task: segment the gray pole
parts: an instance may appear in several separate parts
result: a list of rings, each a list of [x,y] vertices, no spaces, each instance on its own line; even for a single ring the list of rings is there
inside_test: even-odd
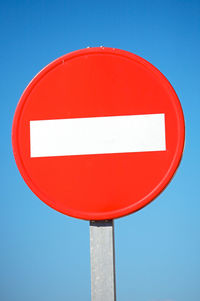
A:
[[[115,275],[115,269],[114,234],[114,224],[112,219],[107,221],[90,221],[90,247],[91,269],[91,301],[116,301]]]

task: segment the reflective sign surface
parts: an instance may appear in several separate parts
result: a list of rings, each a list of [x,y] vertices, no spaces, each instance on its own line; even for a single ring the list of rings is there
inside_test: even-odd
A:
[[[22,95],[15,114],[12,134],[14,155],[21,174],[29,187],[40,199],[53,208],[65,214],[79,218],[91,220],[100,220],[120,217],[140,209],[153,200],[167,185],[179,165],[184,145],[184,120],[182,110],[176,94],[169,82],[158,70],[145,60],[128,52],[112,48],[88,48],[68,54],[56,60],[41,71],[33,80]]]

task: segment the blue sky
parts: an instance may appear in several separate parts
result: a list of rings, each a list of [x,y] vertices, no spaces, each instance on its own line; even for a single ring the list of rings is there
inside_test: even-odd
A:
[[[23,91],[32,78],[44,67],[53,60],[66,53],[89,46],[105,46],[123,49],[134,53],[151,62],[168,78],[179,96],[184,112],[186,124],[186,140],[184,156],[180,167],[171,183],[157,199],[139,212],[115,221],[116,275],[118,300],[129,301],[200,301],[200,262],[199,258],[200,248],[199,232],[200,228],[199,175],[199,143],[200,47],[200,1],[180,1],[126,1],[50,1],[0,1],[1,43],[0,53],[1,75],[0,88],[1,110],[1,173],[0,224],[1,234],[0,263],[0,301],[17,301],[90,300],[89,223],[62,215],[48,207],[35,196],[25,184],[18,171],[13,157],[11,143],[11,130],[13,117],[17,103]]]

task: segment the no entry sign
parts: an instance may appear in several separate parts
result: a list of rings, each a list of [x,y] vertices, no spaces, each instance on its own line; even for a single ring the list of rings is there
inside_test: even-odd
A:
[[[142,58],[128,52],[112,48],[99,47],[83,49],[63,56],[50,64],[35,77],[22,95],[15,114],[12,134],[14,155],[21,174],[28,186],[40,199],[53,208],[65,214],[75,217],[90,220],[102,220],[120,217],[140,209],[153,200],[166,186],[174,174],[179,164],[182,154],[184,142],[184,120],[180,103],[174,90],[166,78],[153,66]]]

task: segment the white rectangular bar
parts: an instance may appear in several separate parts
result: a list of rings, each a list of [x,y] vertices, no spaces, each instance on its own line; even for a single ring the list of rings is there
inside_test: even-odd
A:
[[[30,141],[31,157],[44,157],[61,156],[78,155],[95,154],[118,153],[143,152],[152,151],[166,151],[165,132],[165,114],[130,115],[124,116],[100,117],[45,120],[38,120],[30,121]]]
[[[91,271],[91,301],[116,301],[116,296],[115,273],[115,261],[114,238],[114,224],[112,219],[108,221],[90,221],[90,249]]]

